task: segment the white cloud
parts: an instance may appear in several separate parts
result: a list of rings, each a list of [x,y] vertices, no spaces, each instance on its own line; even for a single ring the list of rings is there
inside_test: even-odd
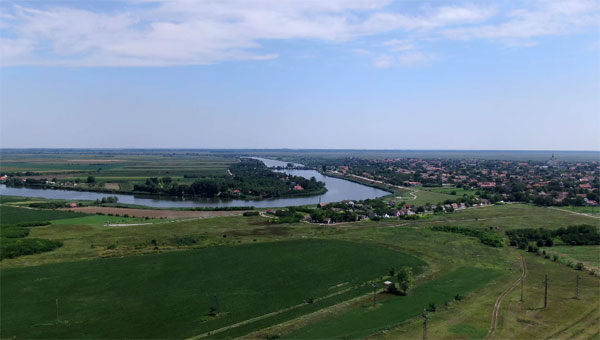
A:
[[[414,41],[421,39],[469,39],[478,38],[523,40],[550,34],[561,34],[592,25],[598,17],[598,8],[594,2],[583,0],[541,2],[533,8],[515,10],[505,15],[505,22],[493,25],[488,21],[504,19],[496,8],[472,5],[436,6],[430,5],[404,12],[390,9],[390,0],[359,0],[297,1],[259,0],[243,2],[244,6],[235,0],[131,0],[107,12],[65,7],[65,5],[33,8],[22,5],[4,5],[5,9],[0,17],[0,29],[9,34],[3,34],[0,66],[25,64],[87,66],[157,66],[205,64],[229,60],[262,60],[276,58],[281,51],[264,50],[266,40],[311,39],[340,44],[382,34],[398,36],[384,42],[383,47],[387,52],[379,53],[374,64],[382,66],[396,63],[408,64],[427,59],[424,52],[417,52]],[[358,46],[354,51],[371,50],[370,46]]]
[[[390,55],[384,54],[385,55],[380,55],[375,57],[373,60],[373,66],[377,68],[388,68],[394,65],[395,59],[394,57]]]
[[[384,42],[383,45],[393,51],[407,51],[415,49],[415,46],[411,41],[405,40],[392,39]]]
[[[531,39],[543,36],[570,34],[585,27],[598,26],[600,22],[600,7],[596,1],[590,0],[569,0],[565,1],[555,0],[537,1],[534,8],[513,10],[507,16],[507,20],[498,24],[448,29],[443,32],[445,36],[455,39],[470,39],[479,38],[503,40],[513,45],[515,41]]]

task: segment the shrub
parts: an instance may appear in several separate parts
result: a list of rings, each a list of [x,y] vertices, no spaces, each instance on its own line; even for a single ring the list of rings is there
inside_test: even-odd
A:
[[[475,229],[469,228],[449,226],[434,226],[431,230],[438,231],[457,233],[464,234],[464,235],[478,238],[480,242],[486,245],[494,247],[503,247],[504,243],[501,237],[493,233],[483,231]]]
[[[50,225],[52,223],[48,221],[40,221],[38,222],[28,222],[20,223],[16,224],[16,226],[21,227],[33,227]]]
[[[243,213],[243,216],[249,217],[250,216],[259,216],[259,212],[257,211],[248,211]]]
[[[434,302],[430,302],[428,306],[427,310],[431,312],[435,312],[437,308],[436,304]]]
[[[0,260],[7,258],[13,258],[21,256],[50,251],[62,246],[62,242],[54,240],[50,240],[33,238],[7,238],[2,240],[0,247]]]
[[[552,261],[556,262],[558,259],[558,255],[554,254],[552,256]]]
[[[29,230],[24,228],[13,226],[9,226],[11,227],[5,227],[1,229],[0,230],[0,236],[3,238],[23,238],[29,235]]]
[[[463,296],[459,295],[461,294],[456,294],[454,298],[456,301],[459,301],[463,299]]]
[[[111,249],[115,249],[116,247],[116,245],[115,244],[111,244],[106,248],[110,250]]]
[[[581,262],[579,262],[575,265],[575,269],[578,270],[583,270],[584,266],[585,265]]]

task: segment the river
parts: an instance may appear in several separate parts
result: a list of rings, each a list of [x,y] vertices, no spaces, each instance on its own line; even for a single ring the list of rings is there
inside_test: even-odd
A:
[[[17,196],[36,197],[51,199],[78,200],[94,200],[109,196],[117,196],[119,203],[133,204],[163,208],[174,208],[252,206],[260,208],[294,206],[316,204],[320,202],[335,202],[345,200],[359,200],[376,198],[389,194],[385,191],[353,182],[323,175],[314,170],[277,170],[276,171],[307,178],[315,177],[319,181],[325,182],[328,191],[321,195],[315,196],[254,200],[194,199],[181,199],[165,197],[153,198],[127,194],[115,194],[80,191],[47,189],[17,188],[0,185],[0,194]],[[264,162],[268,167],[287,166],[287,162],[261,158],[255,158]]]

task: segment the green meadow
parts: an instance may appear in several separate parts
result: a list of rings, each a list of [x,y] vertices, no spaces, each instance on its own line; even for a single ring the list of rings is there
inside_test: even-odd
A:
[[[307,223],[272,224],[265,216],[231,216],[189,220],[152,220],[83,214],[62,211],[19,208],[11,205],[23,199],[3,196],[0,211],[1,225],[24,222],[51,221],[50,225],[27,227],[30,235],[16,240],[41,239],[62,242],[55,250],[0,260],[1,338],[176,338],[201,337],[212,339],[243,338],[247,339],[284,338],[350,338],[413,339],[422,337],[422,311],[432,303],[438,308],[430,314],[430,338],[483,339],[489,328],[492,308],[496,300],[520,275],[520,255],[527,259],[531,277],[525,284],[527,305],[519,305],[517,292],[509,293],[498,328],[499,338],[548,337],[555,333],[591,337],[599,315],[594,301],[600,299],[599,281],[597,276],[568,267],[564,261],[554,261],[511,247],[488,247],[474,237],[430,230],[434,226],[456,226],[481,230],[503,237],[505,231],[514,228],[556,228],[572,225],[598,223],[595,218],[567,211],[522,204],[480,207],[409,221],[394,218],[324,226]],[[383,285],[391,268],[398,269],[405,265],[415,267],[415,284],[407,296],[394,296],[378,292],[376,308],[372,306],[372,282]],[[549,311],[539,310],[541,281],[545,273],[551,275],[554,288]],[[557,247],[552,251],[573,252],[568,258],[593,260],[597,247]],[[573,299],[576,274],[581,274],[582,300]],[[106,222],[140,225],[106,228]],[[58,302],[58,321],[56,315],[56,298]]]
[[[49,210],[31,209],[2,205],[0,209],[0,222],[3,224],[11,224],[27,222],[34,222],[49,221],[53,220],[78,217],[89,216],[88,214],[67,211]]]
[[[422,314],[425,309],[429,308],[432,303],[439,307],[454,300],[456,294],[463,296],[499,277],[502,273],[490,269],[462,267],[446,275],[423,284],[411,291],[408,296],[395,296],[389,297],[374,306],[367,304],[347,312],[300,329],[282,338],[289,339],[329,339],[333,338],[354,339],[360,339],[377,332],[391,327],[408,319]]]
[[[171,253],[55,264],[3,270],[1,295],[3,311],[1,338],[178,338],[189,337],[292,306],[306,303],[307,299],[321,297],[345,290],[381,277],[393,266],[412,266],[416,273],[420,273],[426,263],[413,256],[384,247],[333,240],[299,240],[228,247],[216,247]],[[209,316],[211,306],[219,311],[217,316]],[[56,298],[59,302],[59,321],[56,320]]]

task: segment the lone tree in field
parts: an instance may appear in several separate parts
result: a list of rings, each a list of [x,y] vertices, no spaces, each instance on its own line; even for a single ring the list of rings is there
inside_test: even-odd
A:
[[[87,181],[87,183],[95,183],[96,181],[94,176],[88,176]]]
[[[411,267],[407,267],[405,266],[399,271],[397,276],[399,284],[399,286],[405,296],[407,293],[408,289],[412,286],[413,280],[413,274],[412,269]]]

